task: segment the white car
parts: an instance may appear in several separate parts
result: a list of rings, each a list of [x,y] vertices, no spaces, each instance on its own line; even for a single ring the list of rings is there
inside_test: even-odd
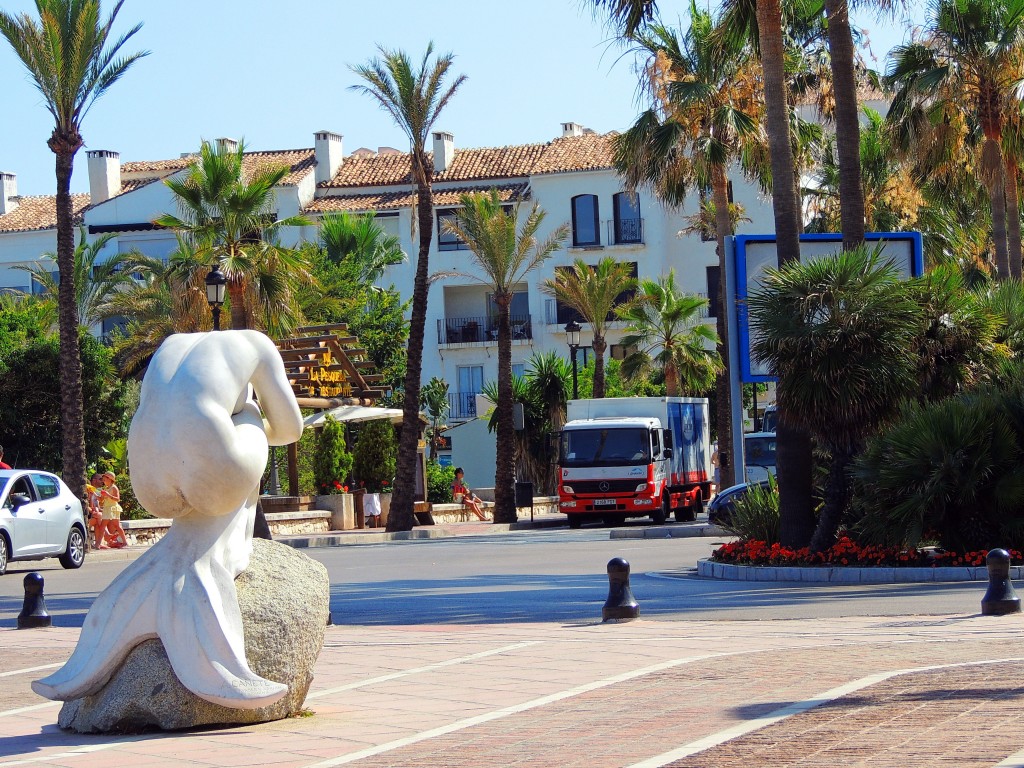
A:
[[[78,568],[84,563],[86,542],[86,525],[81,502],[58,476],[44,471],[15,469],[0,471],[0,575],[5,574],[9,561],[34,560],[57,556],[62,566],[71,569]]]
[[[747,483],[757,483],[767,480],[768,476],[776,474],[776,433],[772,432],[747,433],[744,438],[745,468],[745,478]]]

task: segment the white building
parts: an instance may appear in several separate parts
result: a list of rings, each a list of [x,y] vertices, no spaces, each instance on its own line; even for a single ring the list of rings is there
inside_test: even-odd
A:
[[[714,241],[703,242],[699,235],[677,236],[699,204],[696,194],[683,211],[668,210],[643,189],[635,197],[626,193],[611,164],[609,137],[565,122],[560,135],[547,143],[490,148],[458,148],[452,133],[433,133],[435,221],[429,271],[475,272],[470,252],[457,240],[441,232],[437,221],[451,215],[462,192],[497,189],[504,201],[537,203],[548,213],[541,239],[563,222],[573,229],[565,245],[523,283],[513,301],[513,367],[519,373],[533,352],[553,350],[568,357],[564,326],[570,315],[537,286],[577,258],[592,264],[607,256],[632,264],[639,278],[654,278],[673,269],[682,290],[717,297],[718,266]],[[358,149],[345,156],[342,136],[324,130],[314,134],[314,148],[245,154],[248,169],[271,162],[291,169],[275,193],[279,218],[302,212],[314,220],[329,211],[375,212],[386,230],[400,238],[409,260],[389,269],[382,283],[393,283],[407,299],[411,296],[419,240],[412,230],[413,207],[409,155],[394,148]],[[151,256],[167,257],[175,247],[174,234],[151,223],[161,214],[175,211],[172,195],[162,180],[186,167],[192,158],[122,163],[116,152],[99,150],[87,152],[91,194],[74,196],[76,218],[92,237],[114,231],[109,253],[137,249]],[[434,280],[430,287],[422,380],[437,376],[449,382],[452,404],[450,421],[469,419],[476,414],[475,392],[497,376],[495,309],[485,286],[466,277]],[[55,251],[54,197],[18,198],[14,174],[0,174],[0,287],[33,291],[28,274],[11,267],[36,262],[43,253]],[[741,232],[773,232],[772,208],[753,186],[736,179],[735,198],[751,221],[740,223]],[[315,227],[304,227],[282,234],[285,244],[315,238]],[[614,323],[608,336],[610,356],[620,356],[621,324]],[[580,351],[580,365],[586,361],[585,349]],[[583,345],[590,342],[584,326]]]

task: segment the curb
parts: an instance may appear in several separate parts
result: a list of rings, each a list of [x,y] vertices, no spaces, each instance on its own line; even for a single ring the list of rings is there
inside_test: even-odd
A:
[[[274,540],[297,549],[379,544],[394,541],[427,540],[457,538],[472,536],[485,536],[515,531],[561,527],[566,527],[566,521],[554,518],[531,521],[522,521],[512,524],[500,524],[490,523],[479,526],[474,526],[473,530],[454,530],[446,526],[429,526],[417,527],[410,531],[370,533],[340,533],[304,536],[279,537]]]
[[[749,566],[714,562],[708,559],[700,559],[697,564],[697,576],[707,578],[736,581],[824,583],[839,584],[869,584],[943,582],[988,581],[987,566],[961,567],[832,567]],[[1024,578],[1024,566],[1011,566],[1009,578],[1018,580]]]
[[[615,529],[610,532],[610,539],[643,539],[652,538],[656,539],[702,537],[724,537],[733,535],[716,525],[705,523],[692,523],[687,525],[659,526],[640,528]]]

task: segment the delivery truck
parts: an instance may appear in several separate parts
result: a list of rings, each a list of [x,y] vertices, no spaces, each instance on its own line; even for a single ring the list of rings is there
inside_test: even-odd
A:
[[[559,433],[559,491],[560,510],[567,515],[570,528],[579,528],[585,520],[600,519],[607,525],[619,524],[628,517],[649,516],[655,524],[663,524],[671,514],[678,521],[694,520],[710,497],[712,475],[707,398],[639,397],[571,400],[567,408],[567,421]]]

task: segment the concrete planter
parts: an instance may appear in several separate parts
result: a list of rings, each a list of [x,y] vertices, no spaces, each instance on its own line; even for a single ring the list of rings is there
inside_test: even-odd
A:
[[[330,530],[351,530],[356,527],[354,501],[352,494],[345,493],[341,494],[321,495],[316,497],[314,508],[331,512],[330,525]]]

